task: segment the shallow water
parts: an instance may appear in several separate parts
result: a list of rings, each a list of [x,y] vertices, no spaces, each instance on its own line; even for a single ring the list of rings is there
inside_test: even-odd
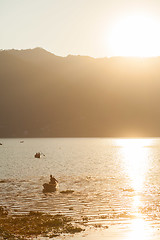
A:
[[[61,213],[74,217],[79,222],[83,222],[90,226],[107,226],[117,224],[127,224],[133,219],[143,219],[151,224],[155,228],[159,229],[160,211],[160,139],[118,139],[96,138],[57,138],[49,139],[23,139],[25,143],[20,143],[21,139],[0,139],[2,146],[0,146],[0,204],[6,206],[10,209],[10,213],[19,214],[34,210],[48,212],[52,214]],[[43,194],[42,189],[43,183],[48,182],[50,174],[53,174],[57,179],[59,183],[59,188],[55,193]],[[34,158],[34,154],[40,151],[45,155],[38,159]],[[60,192],[66,190],[75,190],[70,194],[62,194]]]

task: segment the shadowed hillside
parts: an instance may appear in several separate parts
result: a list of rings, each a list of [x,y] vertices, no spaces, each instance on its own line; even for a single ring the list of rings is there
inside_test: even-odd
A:
[[[160,100],[160,58],[125,58],[119,57],[99,59],[95,59],[90,57],[76,56],[59,57],[40,48],[26,50],[14,50],[0,51],[0,137],[155,137],[160,136],[160,110],[159,106]]]

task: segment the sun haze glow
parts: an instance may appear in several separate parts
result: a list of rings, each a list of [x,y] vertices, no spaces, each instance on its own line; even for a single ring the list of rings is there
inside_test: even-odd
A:
[[[157,50],[159,49],[160,34],[159,29],[159,21],[150,16],[140,15],[132,15],[134,16],[129,16],[124,18],[116,23],[113,27],[111,33],[109,41],[110,41],[110,45],[114,54],[114,55],[121,56],[146,57],[148,57],[157,56],[158,54]]]
[[[149,151],[151,151],[147,147],[153,144],[153,139],[119,139],[116,141],[117,145],[122,147],[121,150],[122,157],[124,161],[124,165],[128,174],[128,175],[131,180],[131,187],[132,187],[134,191],[140,192],[144,188],[144,184],[147,171],[148,171],[149,163]]]

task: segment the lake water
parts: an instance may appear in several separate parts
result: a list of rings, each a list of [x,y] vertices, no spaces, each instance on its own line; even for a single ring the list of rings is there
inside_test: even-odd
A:
[[[143,219],[146,223],[150,222],[153,227],[158,229],[160,226],[160,139],[119,139],[97,138],[52,138],[48,139],[1,139],[0,154],[0,199],[1,205],[6,206],[10,209],[10,213],[19,214],[28,212],[32,210],[47,212],[52,214],[61,213],[75,218],[77,222],[86,222],[87,226],[96,225],[107,226],[117,224],[126,224],[134,219]],[[54,193],[43,194],[42,189],[43,183],[48,182],[50,174],[54,175],[59,183],[59,189]],[[45,155],[38,159],[34,158],[35,152],[41,152]],[[67,190],[73,190],[73,194],[63,194],[59,192]],[[25,140],[21,144],[20,140]]]

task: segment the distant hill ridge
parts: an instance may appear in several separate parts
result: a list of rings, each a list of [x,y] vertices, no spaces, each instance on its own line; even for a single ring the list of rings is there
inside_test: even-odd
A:
[[[70,55],[66,57],[57,56],[41,48],[21,50],[0,50],[0,57],[0,137],[160,137],[160,110],[159,106],[160,100],[160,57],[152,58],[127,58],[123,57],[103,58],[96,59],[91,57],[83,56],[74,56]]]

